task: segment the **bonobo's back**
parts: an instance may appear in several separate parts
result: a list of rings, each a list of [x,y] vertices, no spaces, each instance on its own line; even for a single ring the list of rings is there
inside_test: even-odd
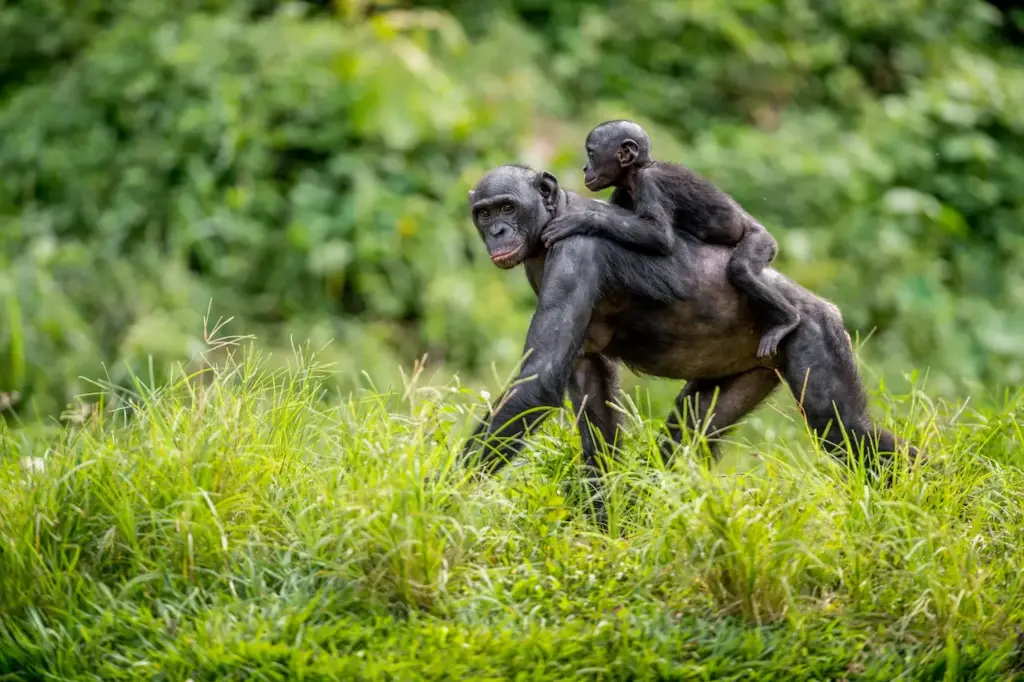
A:
[[[671,204],[675,207],[673,221],[676,226],[686,226],[699,236],[705,226],[717,224],[721,221],[733,219],[738,211],[744,212],[737,202],[711,182],[694,171],[683,165],[669,162],[654,162],[650,166],[639,171],[653,181],[660,191],[671,200]]]
[[[609,295],[626,295],[633,299],[646,299],[653,304],[668,304],[699,299],[711,306],[751,305],[749,298],[738,289],[728,275],[728,264],[735,247],[701,241],[699,237],[688,232],[676,232],[671,253],[664,256],[644,254],[611,240],[595,237],[578,238],[601,239],[602,247],[598,252],[601,262],[594,264],[604,269]],[[784,298],[804,313],[816,312],[842,317],[835,305],[807,289],[774,268],[768,267],[763,270],[764,276],[773,280]],[[634,215],[620,206],[565,191],[567,199],[566,210],[574,212],[600,211],[609,214],[623,215],[625,219],[635,219]]]
[[[689,234],[678,235],[672,253],[664,256],[645,254],[608,239],[601,239],[602,248],[598,250],[601,261],[595,265],[607,271],[604,278],[609,294],[627,294],[634,298],[647,298],[652,302],[668,304],[708,294],[708,286],[733,290],[727,276],[726,267],[732,251],[730,247],[704,243]],[[573,212],[597,211],[620,216],[625,220],[636,220],[635,216],[624,208],[594,199],[582,197],[566,190],[567,202],[566,210]]]

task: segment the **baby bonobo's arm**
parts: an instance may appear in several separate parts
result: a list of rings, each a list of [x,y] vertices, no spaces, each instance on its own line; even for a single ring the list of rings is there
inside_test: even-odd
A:
[[[654,182],[643,182],[644,173],[637,173],[637,199],[633,203],[633,215],[641,220],[623,220],[619,211],[588,210],[565,215],[554,220],[546,226],[541,238],[547,248],[570,235],[587,235],[605,238],[631,249],[655,255],[666,255],[671,252],[674,238],[671,214],[665,206],[665,198]],[[619,205],[625,191],[618,187],[613,191],[611,205]]]

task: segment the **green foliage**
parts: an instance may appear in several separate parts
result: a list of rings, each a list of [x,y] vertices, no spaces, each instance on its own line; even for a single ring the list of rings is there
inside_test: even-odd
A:
[[[551,71],[569,95],[573,113],[588,125],[613,117],[635,117],[655,128],[655,156],[690,164],[732,194],[780,238],[779,266],[786,274],[839,303],[852,329],[875,333],[869,353],[885,360],[887,370],[931,366],[934,391],[951,392],[977,382],[1016,385],[1024,381],[1024,281],[1018,263],[1024,242],[1024,53],[1001,40],[999,11],[981,0],[813,3],[802,0],[709,3],[668,0],[546,3],[513,0],[495,5],[543,34],[552,50]],[[440,3],[481,26],[479,3]]]
[[[129,359],[137,366],[154,353],[160,366],[184,356],[203,331],[198,319],[208,300],[269,334],[300,333],[302,319],[321,320],[332,313],[391,324],[383,339],[416,353],[432,348],[456,366],[479,366],[481,350],[496,345],[500,309],[515,308],[489,268],[479,267],[474,234],[463,218],[468,162],[478,172],[511,156],[535,103],[517,94],[524,87],[543,93],[539,75],[527,65],[493,70],[506,81],[476,83],[459,75],[489,54],[466,44],[457,24],[436,14],[390,16],[354,25],[282,15],[256,22],[233,14],[188,14],[183,20],[127,13],[95,39],[56,80],[20,89],[0,111],[0,137],[8,141],[0,158],[0,211],[7,213],[4,247],[14,260],[5,276],[20,309],[65,316],[72,330],[82,318],[95,325],[85,347],[69,344],[61,324],[29,332],[44,337],[27,344],[9,338],[8,388],[32,394],[32,388],[65,389],[68,376],[98,373],[97,359]],[[124,346],[151,315],[162,319],[137,349]],[[41,376],[43,366],[71,353],[74,372]],[[159,300],[141,300],[146,281],[161,280]],[[511,362],[521,349],[505,347],[504,359]],[[171,321],[184,309],[192,311],[179,325]],[[367,358],[351,358],[353,372]]]
[[[392,396],[366,392],[326,406],[320,398],[330,373],[304,352],[276,371],[255,354],[233,355],[215,369],[152,388],[136,382],[133,395],[105,391],[102,403],[132,411],[132,419],[110,409],[77,416],[66,429],[4,431],[0,473],[0,675],[8,680],[360,679],[767,679],[788,680],[1011,679],[1022,658],[1015,632],[1023,617],[1024,439],[1019,420],[1024,394],[986,410],[917,405],[911,437],[929,444],[931,458],[923,467],[899,467],[893,486],[880,489],[820,454],[798,425],[774,420],[779,440],[752,459],[749,446],[738,442],[728,475],[712,474],[694,462],[699,440],[666,470],[650,445],[655,432],[630,408],[626,455],[609,469],[611,536],[598,533],[583,514],[576,435],[564,415],[548,422],[530,442],[522,461],[493,480],[473,482],[446,470],[468,409],[480,410],[480,397],[455,385],[431,385],[415,374]]]
[[[273,349],[285,349],[295,340],[327,344],[347,386],[364,371],[377,380],[394,380],[396,367],[426,353],[439,370],[478,376],[496,361],[504,372],[518,357],[532,299],[520,273],[499,273],[485,261],[465,212],[465,190],[490,166],[514,160],[551,168],[567,187],[580,189],[581,137],[599,119],[630,116],[651,127],[657,156],[690,164],[734,195],[779,238],[781,271],[840,304],[852,332],[871,337],[864,354],[890,384],[915,368],[929,372],[929,390],[939,395],[1024,382],[1024,275],[1016,264],[1024,248],[1024,64],[996,8],[980,0],[815,3],[801,0],[714,3],[683,0],[436,2],[386,3],[243,0],[133,3],[32,0],[0,7],[0,269],[0,395],[19,395],[17,410],[53,414],[88,385],[78,378],[104,376],[116,382],[191,356],[203,342],[205,311],[237,317],[235,325]]]

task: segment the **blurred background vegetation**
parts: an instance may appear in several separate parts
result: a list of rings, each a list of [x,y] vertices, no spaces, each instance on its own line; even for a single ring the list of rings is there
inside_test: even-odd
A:
[[[533,299],[520,271],[500,272],[488,262],[467,217],[466,190],[491,166],[515,160],[551,169],[567,187],[581,191],[582,142],[591,125],[611,117],[630,117],[650,127],[657,157],[686,163],[716,182],[768,226],[781,242],[777,268],[841,306],[851,331],[869,339],[861,351],[874,383],[898,384],[912,370],[928,371],[928,392],[954,395],[1024,383],[1024,23],[1013,5],[971,0],[538,0],[278,3],[271,0],[25,0],[0,6],[0,392],[21,397],[5,414],[55,414],[90,386],[79,377],[107,376],[115,382],[192,356],[203,348],[204,314],[235,317],[228,330],[256,335],[264,346],[284,350],[308,339],[341,369],[342,382],[357,382],[362,371],[384,385],[424,352],[437,371],[487,378],[493,362],[505,375],[520,353]]]

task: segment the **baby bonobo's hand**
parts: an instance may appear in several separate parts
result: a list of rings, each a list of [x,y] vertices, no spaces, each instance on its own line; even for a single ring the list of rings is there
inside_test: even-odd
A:
[[[541,238],[545,248],[549,248],[555,243],[569,236],[587,234],[586,224],[585,221],[581,220],[579,215],[570,215],[557,218],[551,221],[544,229],[541,235]]]

